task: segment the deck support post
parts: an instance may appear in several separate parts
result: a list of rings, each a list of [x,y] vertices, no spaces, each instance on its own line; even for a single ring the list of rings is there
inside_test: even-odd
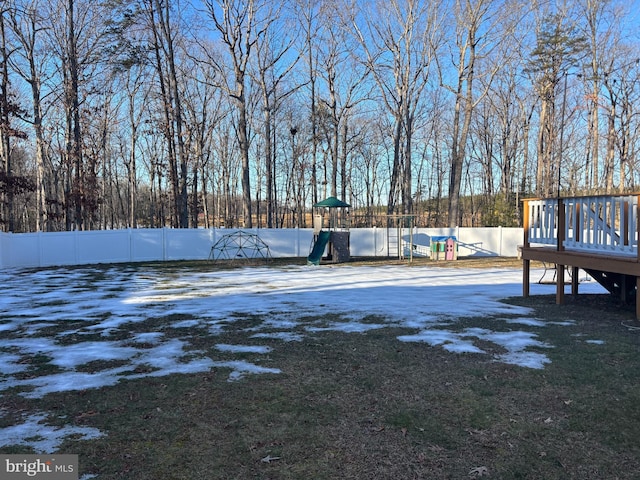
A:
[[[640,276],[636,276],[636,321],[640,320],[640,296],[637,292],[640,292]]]
[[[523,297],[528,299],[530,292],[530,259],[525,259],[523,254]],[[524,203],[523,222],[523,244],[522,249],[528,248],[530,246],[529,241],[529,203],[525,201]]]
[[[566,219],[565,204],[563,199],[559,198],[557,200],[557,239],[556,250],[560,252],[564,251],[565,230],[566,224]],[[564,304],[565,265],[556,264],[556,303],[559,305]]]
[[[565,266],[557,264],[556,267],[557,268],[556,273],[556,304],[560,305],[564,304],[564,280]]]
[[[630,281],[628,281],[628,276],[626,275],[621,275],[620,286],[620,299],[622,303],[627,303],[629,299],[628,297],[628,293],[629,285]]]
[[[572,265],[571,270],[571,293],[574,297],[578,295],[579,285],[579,277],[578,279],[579,272],[579,268]]]

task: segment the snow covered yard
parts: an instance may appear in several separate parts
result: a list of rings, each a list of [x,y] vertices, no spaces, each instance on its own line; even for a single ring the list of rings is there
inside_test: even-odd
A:
[[[252,374],[279,375],[281,368],[261,366],[260,361],[247,361],[243,353],[264,354],[329,329],[349,334],[398,327],[414,332],[397,337],[398,342],[421,342],[425,348],[442,348],[454,355],[465,353],[492,356],[490,360],[541,370],[550,361],[543,351],[555,346],[538,340],[537,333],[546,323],[533,317],[529,309],[501,303],[502,298],[521,295],[521,270],[516,268],[458,269],[393,265],[373,266],[330,266],[253,267],[227,270],[198,271],[138,266],[120,266],[48,269],[42,271],[0,272],[4,292],[0,302],[0,394],[11,389],[32,400],[54,392],[91,389],[117,384],[118,380],[225,369],[231,382]],[[68,435],[89,439],[103,434],[94,428],[75,426],[55,428],[42,423],[50,412],[39,412],[24,418],[22,422],[0,429],[0,447],[29,444],[36,452],[53,453]],[[246,342],[240,344],[219,343],[207,351],[194,347],[189,337],[195,330],[211,336],[238,327],[238,320],[247,316],[261,319],[257,325],[246,329]],[[455,329],[455,324],[461,317],[488,317],[484,328]],[[532,294],[553,294],[555,286],[532,284]],[[604,292],[594,281],[581,284],[581,293]],[[486,341],[499,346],[500,354],[484,353]],[[173,319],[167,328],[158,329],[155,319]]]

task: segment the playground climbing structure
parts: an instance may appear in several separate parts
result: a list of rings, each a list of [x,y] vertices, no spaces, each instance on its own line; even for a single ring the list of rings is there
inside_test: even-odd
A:
[[[350,261],[349,209],[350,205],[334,197],[330,197],[313,205],[314,211],[313,219],[314,237],[310,253],[307,259],[309,264],[318,265],[322,262],[329,263],[340,263]]]

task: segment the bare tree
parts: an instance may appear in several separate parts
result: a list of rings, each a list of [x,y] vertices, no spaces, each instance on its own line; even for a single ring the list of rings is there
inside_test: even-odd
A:
[[[50,230],[53,226],[51,222],[50,205],[56,203],[49,193],[49,186],[51,169],[46,152],[46,147],[43,129],[44,112],[43,101],[42,84],[48,77],[47,71],[48,61],[43,38],[44,20],[40,13],[39,0],[34,0],[29,3],[24,2],[19,6],[17,5],[10,9],[10,23],[13,35],[16,39],[15,54],[16,60],[12,62],[12,69],[30,86],[31,109],[30,118],[26,119],[33,127],[35,142],[36,186],[37,197],[36,206],[37,211],[36,220],[36,230]]]
[[[458,226],[461,220],[460,197],[464,163],[470,127],[475,108],[486,94],[493,78],[501,67],[501,62],[485,65],[485,70],[480,73],[479,69],[482,59],[491,53],[500,43],[501,38],[515,27],[512,19],[507,16],[508,13],[517,17],[517,2],[509,9],[490,0],[456,0],[454,9],[455,33],[455,47],[456,55],[452,54],[456,71],[456,81],[452,86],[442,82],[454,95],[454,107],[453,126],[450,157],[448,227]],[[475,92],[475,82],[478,75],[484,75],[483,90]]]
[[[392,169],[389,184],[388,213],[394,213],[400,196],[404,213],[412,213],[412,167],[411,163],[413,128],[416,108],[427,85],[431,65],[436,52],[436,46],[441,38],[439,28],[440,1],[424,2],[417,0],[394,0],[390,1],[378,1],[373,5],[368,4],[363,12],[353,12],[351,23],[363,52],[362,60],[370,71],[380,92],[380,99],[394,120]]]
[[[635,188],[634,171],[637,167],[637,159],[640,122],[640,111],[637,107],[640,97],[639,86],[640,60],[633,57],[638,53],[628,46],[619,45],[609,52],[609,63],[600,65],[604,72],[602,79],[607,118],[605,166],[605,187],[609,193],[614,187],[615,160],[618,160],[619,183],[618,190],[623,192],[630,188]]]
[[[585,186],[589,190],[604,185],[604,191],[608,193],[614,189],[614,159],[616,155],[615,126],[618,107],[612,81],[619,76],[616,70],[629,61],[629,57],[621,53],[621,28],[620,19],[626,17],[629,7],[616,3],[611,0],[580,0],[578,4],[579,12],[582,18],[580,31],[585,40],[586,55],[582,77],[585,85],[588,116],[588,133],[586,153]],[[600,110],[607,109],[606,146],[604,160],[604,175],[600,180]],[[609,105],[603,97],[603,85],[608,95]],[[615,59],[621,55],[622,62]]]
[[[534,74],[535,87],[541,103],[539,117],[539,127],[537,144],[538,164],[537,171],[536,194],[540,196],[549,196],[560,193],[560,160],[562,153],[559,143],[564,127],[564,108],[560,108],[558,113],[557,103],[559,94],[563,94],[561,98],[566,99],[566,84],[569,71],[576,63],[584,48],[584,38],[578,35],[568,16],[568,12],[558,12],[544,18],[542,26],[537,34],[536,45],[531,54],[528,70]]]
[[[63,145],[59,152],[63,185],[65,224],[66,229],[89,229],[91,220],[95,216],[100,192],[95,189],[97,182],[95,168],[85,165],[83,154],[85,122],[91,121],[91,116],[82,115],[100,103],[94,104],[93,100],[100,97],[95,95],[99,88],[93,82],[102,72],[98,69],[103,35],[101,27],[104,17],[101,13],[101,4],[84,0],[60,0],[44,6],[49,24],[49,46],[54,51],[59,95],[51,101],[59,101],[63,108],[59,115],[64,133]]]
[[[310,140],[311,144],[310,159],[311,164],[310,181],[312,190],[311,194],[312,204],[316,204],[319,200],[318,191],[318,176],[317,172],[319,141],[318,128],[317,98],[317,79],[318,59],[320,52],[320,48],[318,48],[318,40],[321,29],[321,13],[323,9],[322,3],[317,0],[300,0],[300,5],[298,11],[298,16],[304,37],[304,47],[306,62],[305,82],[308,88],[309,97]]]
[[[477,78],[478,92],[487,92],[480,97],[472,120],[470,134],[471,154],[482,167],[482,222],[486,224],[515,225],[519,219],[520,190],[525,190],[527,178],[528,144],[528,130],[536,100],[529,85],[521,74],[524,67],[524,59],[519,55],[513,55],[508,52],[521,52],[525,47],[527,23],[520,21],[518,30],[510,29],[502,32],[499,43],[483,61],[489,64],[501,64],[500,71],[493,75],[482,75]]]
[[[602,14],[609,0],[580,0],[580,4],[585,20],[585,25],[584,29],[589,48],[589,56],[585,67],[591,88],[587,96],[588,102],[588,139],[587,151],[586,187],[593,186],[597,181],[598,177],[599,155],[600,144],[599,139],[599,99],[601,86],[600,71],[600,58],[603,46],[600,40],[600,24],[602,20]]]
[[[348,153],[352,147],[350,140],[353,136],[357,113],[355,111],[357,106],[371,97],[370,83],[366,81],[369,74],[369,67],[353,57],[352,53],[358,49],[358,43],[354,44],[354,39],[343,25],[337,24],[334,19],[340,17],[340,12],[329,8],[323,8],[320,23],[321,27],[316,38],[318,53],[316,57],[316,81],[318,85],[316,96],[321,105],[322,117],[317,110],[315,117],[315,127],[321,130],[330,162],[325,162],[324,171],[325,197],[327,194],[325,181],[330,185],[330,195],[347,201],[348,183],[347,179],[348,161]],[[339,3],[332,8],[342,8]]]
[[[145,103],[148,99],[150,91],[149,87],[145,85],[143,74],[143,69],[139,67],[133,67],[124,73],[125,77],[123,80],[124,86],[124,90],[127,95],[127,117],[130,130],[129,143],[129,151],[124,163],[127,169],[127,174],[129,195],[128,224],[130,228],[137,228],[138,224],[137,208],[138,190],[137,164],[138,148],[138,144],[144,111],[138,103]]]
[[[14,200],[16,195],[27,186],[23,178],[16,175],[14,164],[14,138],[26,138],[26,133],[13,126],[15,118],[21,114],[22,109],[15,100],[11,90],[9,75],[9,65],[12,48],[8,47],[6,22],[9,17],[9,10],[4,3],[0,7],[0,167],[0,197],[2,201],[1,220],[4,228],[11,232],[15,231],[15,221]]]
[[[351,184],[353,196],[360,200],[360,205],[364,207],[364,220],[359,223],[363,226],[370,227],[374,225],[374,217],[376,213],[375,207],[380,205],[380,200],[377,196],[377,188],[379,188],[379,177],[381,160],[377,153],[380,146],[379,130],[375,128],[376,120],[373,116],[366,118],[361,118],[357,121],[362,127],[362,136],[355,145],[355,159],[353,163],[354,170],[357,174]],[[360,193],[354,187],[354,183],[361,183]]]
[[[65,190],[67,211],[66,222],[67,231],[73,227],[77,230],[81,230],[85,227],[83,223],[83,197],[85,193],[83,188],[84,172],[82,141],[82,133],[80,121],[80,103],[79,80],[80,76],[78,50],[78,39],[76,31],[76,20],[77,12],[75,0],[66,0],[63,12],[65,35],[60,39],[61,57],[61,66],[63,78],[63,100],[65,111],[65,162],[68,174]]]
[[[214,154],[213,139],[214,130],[219,127],[220,122],[228,113],[228,109],[223,103],[222,93],[214,85],[215,72],[207,62],[200,62],[190,59],[186,64],[189,74],[183,85],[184,92],[185,119],[187,135],[186,143],[192,158],[190,175],[191,179],[190,186],[191,190],[190,197],[191,208],[190,225],[195,229],[198,225],[198,213],[203,213],[205,227],[211,227],[210,217],[213,209],[208,208],[211,198],[208,188],[212,183],[211,179],[212,159]]]
[[[301,53],[296,53],[293,48],[296,37],[296,32],[293,22],[283,21],[264,31],[263,40],[256,45],[255,62],[256,66],[251,74],[260,91],[262,104],[263,115],[262,138],[264,147],[261,149],[264,156],[264,176],[266,180],[266,223],[268,228],[273,227],[274,219],[275,196],[274,191],[274,134],[275,130],[274,121],[274,115],[280,107],[283,101],[299,89],[300,85],[293,82],[286,83],[301,57]],[[278,5],[279,10],[272,14],[282,18],[281,10],[284,6]],[[258,218],[260,222],[260,198],[258,194],[257,198]],[[295,124],[289,128],[298,128]]]
[[[151,40],[161,98],[164,121],[163,127],[167,148],[169,164],[169,178],[172,195],[172,223],[174,227],[187,228],[189,219],[188,210],[187,176],[188,172],[188,154],[185,148],[184,141],[182,100],[179,89],[180,80],[178,76],[176,48],[177,36],[173,15],[172,2],[165,0],[143,0],[149,28],[152,34]]]
[[[424,214],[424,223],[433,226],[511,222],[518,217],[518,194],[580,193],[596,188],[606,191],[632,189],[639,181],[640,124],[637,40],[624,30],[631,25],[628,7],[615,0],[576,0],[572,2],[463,0],[373,0],[365,3],[346,0],[207,0],[188,10],[169,0],[0,0],[0,199],[3,228],[20,230],[27,220],[43,230],[154,226],[304,226],[309,199],[316,203],[320,194],[338,196],[365,212],[369,223],[377,212]],[[20,191],[19,176],[36,179],[37,192]]]
[[[233,79],[230,84],[225,82],[219,85],[226,89],[238,112],[237,134],[242,163],[242,191],[244,226],[251,229],[253,222],[252,218],[250,166],[249,121],[247,91],[249,61],[256,44],[262,41],[268,29],[277,17],[271,14],[278,10],[277,2],[272,2],[265,0],[204,0],[208,15],[220,36],[220,40],[226,48],[231,64]],[[222,79],[226,79],[227,67],[218,64]]]

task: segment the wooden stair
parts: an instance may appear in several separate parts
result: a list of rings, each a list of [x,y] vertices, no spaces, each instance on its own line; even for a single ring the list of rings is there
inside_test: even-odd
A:
[[[612,294],[617,296],[626,302],[631,303],[636,299],[636,277],[632,275],[627,275],[619,273],[605,272],[597,270],[588,269],[584,269],[588,274],[608,291]]]

